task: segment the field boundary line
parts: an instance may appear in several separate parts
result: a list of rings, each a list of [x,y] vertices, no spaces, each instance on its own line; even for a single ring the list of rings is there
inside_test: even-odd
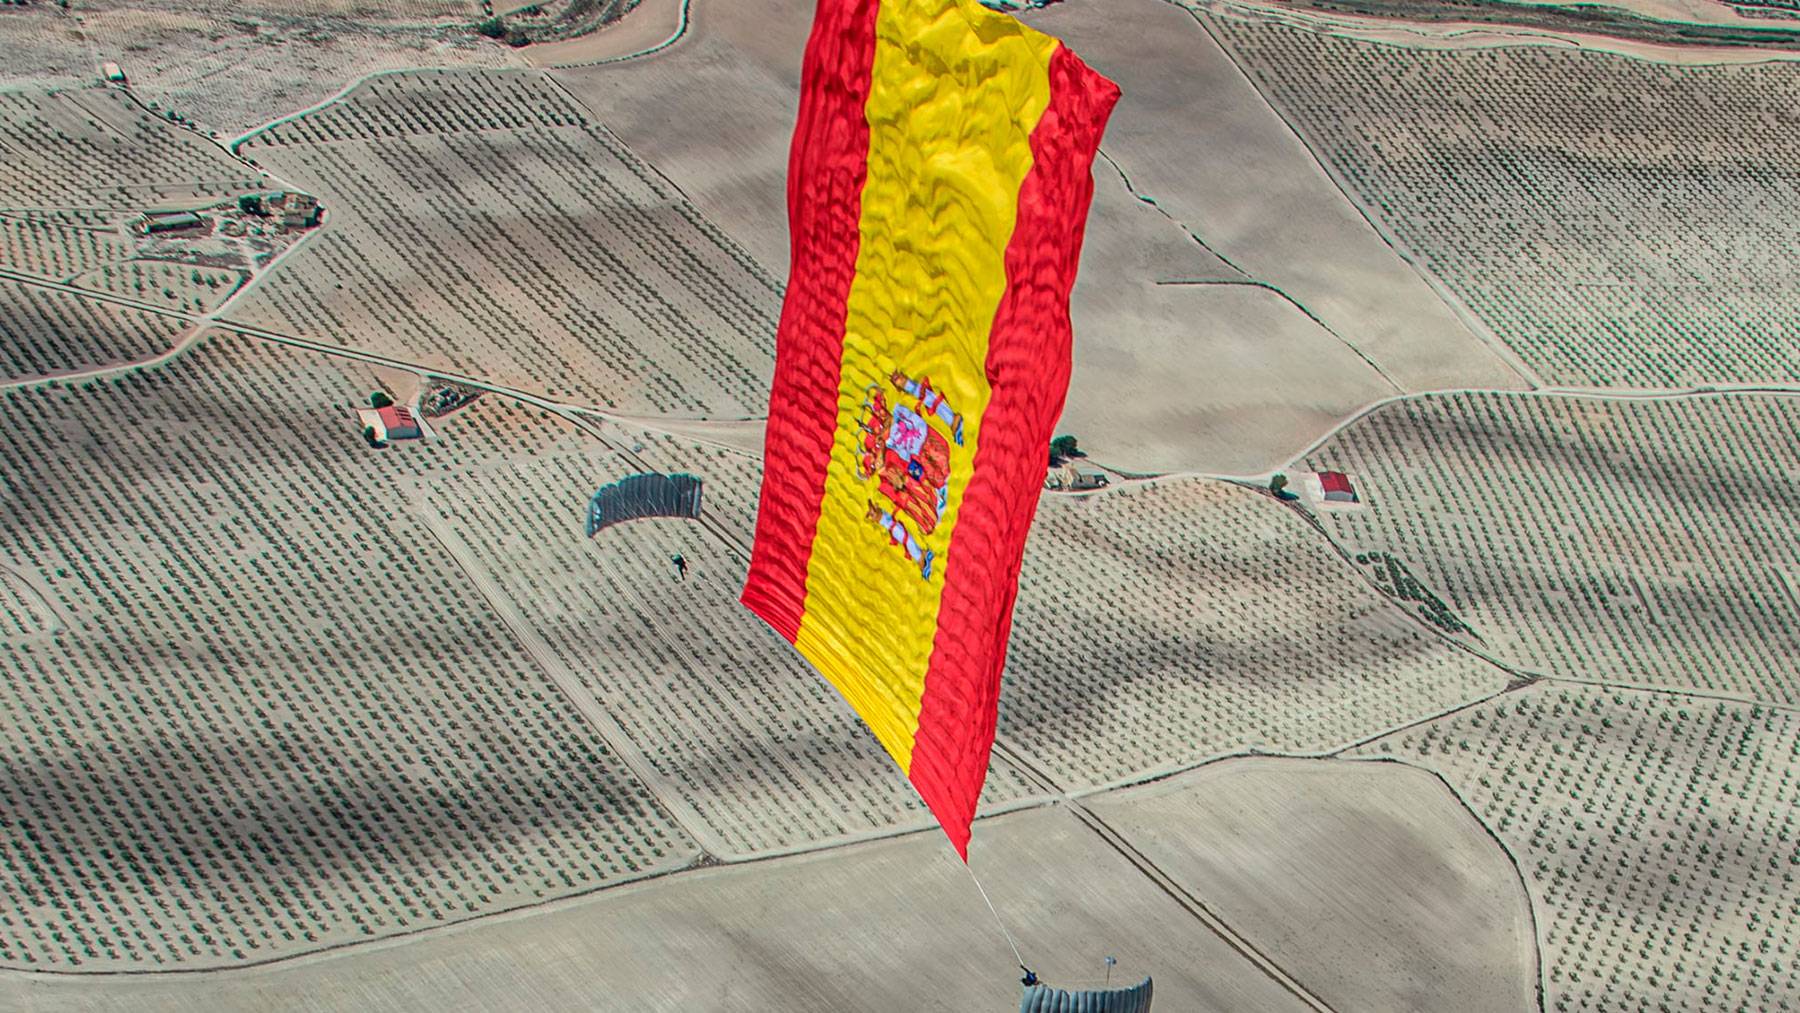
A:
[[[1346,10],[1328,12],[1317,7],[1288,7],[1265,0],[1166,0],[1209,13],[1263,20],[1346,39],[1380,45],[1441,51],[1533,47],[1592,53],[1680,67],[1709,67],[1770,64],[1800,61],[1793,29],[1779,22],[1763,25],[1747,22],[1680,21],[1637,14],[1642,22],[1668,29],[1687,28],[1704,33],[1731,30],[1770,33],[1761,39],[1740,41],[1716,37],[1697,37],[1682,41],[1633,37],[1600,31],[1496,21],[1404,20],[1373,12]],[[1420,41],[1418,46],[1381,38],[1377,33],[1410,36]],[[1681,60],[1701,53],[1718,55],[1711,59]],[[1620,5],[1621,14],[1636,14]]]
[[[354,78],[336,92],[314,104],[282,115],[252,128],[234,138],[217,142],[236,158],[244,159],[238,149],[243,144],[268,131],[313,114],[321,112],[346,99],[355,91],[370,80],[386,76],[414,74],[486,75],[490,74],[521,75],[542,74],[544,69],[523,65],[501,67],[424,65],[390,68],[367,72]],[[351,138],[347,140],[367,140],[364,138]]]
[[[1317,452],[1339,434],[1382,408],[1408,401],[1461,396],[1475,396],[1612,401],[1656,401],[1738,396],[1762,396],[1783,397],[1800,396],[1800,383],[1756,382],[1752,383],[1706,383],[1683,388],[1648,388],[1547,386],[1525,389],[1474,387],[1458,387],[1413,391],[1378,398],[1352,410],[1290,456],[1280,459],[1275,467],[1260,473],[1227,473],[1190,470],[1139,473],[1109,468],[1132,481],[1195,478],[1264,487],[1273,475],[1293,470],[1304,458]],[[1118,487],[1110,486],[1084,495],[1102,495]]]
[[[1308,1007],[1320,1013],[1333,1013],[1333,1008],[1225,921],[1189,889],[1160,867],[1103,818],[1063,790],[1056,780],[997,736],[991,751],[1018,768],[1042,789],[1061,796],[1071,814],[1130,864],[1162,892],[1266,976]]]
[[[1298,311],[1349,350],[1368,366],[1389,386],[1398,394],[1407,394],[1406,388],[1393,379],[1378,362],[1299,300],[1275,284],[1248,275],[1244,279],[1196,280],[1173,279],[1153,281],[1153,285],[1171,287],[1229,287],[1252,288],[1272,293]]]
[[[690,25],[690,11],[692,0],[680,0],[677,24],[669,37],[658,43],[631,53],[591,60],[547,64],[541,69],[548,70],[578,69],[610,65],[644,58],[673,47],[685,37]]]
[[[1177,219],[1153,197],[1140,192],[1122,166],[1102,147],[1095,153],[1116,173],[1127,192],[1137,201],[1155,209],[1210,255],[1235,272],[1244,280],[1252,280],[1253,276],[1229,257],[1215,248],[1184,222]]]
[[[1344,200],[1371,228],[1382,241],[1414,272],[1465,327],[1530,387],[1544,387],[1544,380],[1533,368],[1496,334],[1432,273],[1424,268],[1422,260],[1372,213],[1306,137],[1256,81],[1246,64],[1213,27],[1209,20],[1214,14],[1189,6],[1177,0],[1163,0],[1186,13],[1198,24],[1202,31],[1325,175]]]
[[[726,852],[696,808],[684,798],[678,787],[641,752],[621,723],[602,705],[555,653],[537,630],[522,614],[455,530],[430,510],[429,494],[423,491],[414,504],[414,516],[451,558],[528,655],[607,744],[608,748],[660,803],[701,852],[702,859]]]
[[[1237,274],[1237,279],[1154,280],[1153,284],[1160,286],[1245,286],[1263,289],[1280,297],[1358,357],[1398,393],[1405,393],[1406,388],[1394,380],[1378,363],[1301,301],[1277,285],[1257,277],[1211,245],[1192,228],[1174,216],[1153,197],[1138,190],[1129,175],[1114,157],[1101,148],[1096,154],[1115,172],[1128,194],[1140,203],[1154,209],[1209,255]]]
[[[1613,679],[1563,675],[1542,675],[1537,678],[1548,684],[1584,686],[1589,688],[1678,697],[1695,700],[1764,708],[1787,713],[1800,714],[1800,705],[1774,702],[1754,697],[1748,697],[1693,688],[1617,681]]]
[[[1499,835],[1469,803],[1450,781],[1438,770],[1400,757],[1385,754],[1374,756],[1338,758],[1343,762],[1363,764],[1391,764],[1419,771],[1432,777],[1447,791],[1499,849],[1518,881],[1531,926],[1535,985],[1537,1008],[1540,1012],[1546,1009],[1548,968],[1544,958],[1543,927],[1537,913],[1537,904],[1518,858]]]

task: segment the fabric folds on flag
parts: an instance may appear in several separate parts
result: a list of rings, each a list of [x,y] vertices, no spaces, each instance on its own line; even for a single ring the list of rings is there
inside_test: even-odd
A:
[[[913,783],[963,858],[995,731],[999,688],[1024,545],[1046,470],[1048,444],[1065,398],[1070,369],[1069,300],[1092,190],[1091,163],[1118,90],[1056,40],[969,0],[820,0],[806,56],[788,183],[792,264],[779,328],[755,546],[742,601],[799,650],[846,698]]]

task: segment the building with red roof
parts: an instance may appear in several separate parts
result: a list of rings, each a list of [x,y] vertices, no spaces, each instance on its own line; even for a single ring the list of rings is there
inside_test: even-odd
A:
[[[360,409],[357,414],[364,427],[373,429],[376,440],[381,442],[420,438],[423,431],[408,407],[399,405],[389,405],[381,408]]]
[[[1352,503],[1360,502],[1357,494],[1348,476],[1340,472],[1327,471],[1317,473],[1323,500],[1327,502]]]

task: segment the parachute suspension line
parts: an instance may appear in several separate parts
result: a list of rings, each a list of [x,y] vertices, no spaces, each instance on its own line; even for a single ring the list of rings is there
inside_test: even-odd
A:
[[[1019,967],[1025,974],[1027,980],[1035,980],[1035,976],[1031,970],[1024,962],[1016,942],[1004,923],[980,881],[975,875],[971,865],[965,860],[963,864],[988,908],[995,922],[1015,955],[1015,960]]]

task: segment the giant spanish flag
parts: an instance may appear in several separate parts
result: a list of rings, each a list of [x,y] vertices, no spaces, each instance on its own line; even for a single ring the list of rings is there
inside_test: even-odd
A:
[[[970,0],[820,0],[806,56],[788,183],[792,259],[778,339],[756,539],[743,602],[791,642],[848,700],[913,783],[963,858],[995,731],[999,688],[1021,560],[1071,371],[1069,300],[1091,193],[1091,162],[1118,90],[1055,40]]]

